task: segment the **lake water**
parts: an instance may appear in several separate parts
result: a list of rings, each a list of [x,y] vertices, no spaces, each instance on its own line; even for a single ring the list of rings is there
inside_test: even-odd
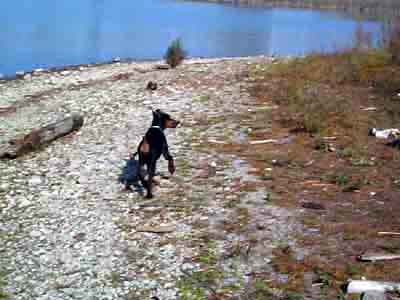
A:
[[[20,70],[28,71],[37,68],[45,68],[108,61],[116,57],[141,60],[162,58],[169,43],[174,39],[180,37],[190,57],[207,57],[269,55],[301,55],[314,51],[330,51],[349,46],[359,22],[332,12],[324,12],[294,9],[275,9],[247,8],[195,2],[181,2],[166,0],[29,0],[7,1],[0,1],[0,74],[11,75]],[[378,22],[362,21],[363,31],[371,32],[375,42],[378,38],[381,26]]]

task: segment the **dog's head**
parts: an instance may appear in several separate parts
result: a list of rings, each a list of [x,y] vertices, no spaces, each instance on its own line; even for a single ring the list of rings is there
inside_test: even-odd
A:
[[[160,129],[172,128],[176,128],[179,124],[180,123],[179,121],[174,119],[168,114],[164,112],[159,109],[152,111],[153,115],[153,119],[152,126],[159,126],[162,128]]]

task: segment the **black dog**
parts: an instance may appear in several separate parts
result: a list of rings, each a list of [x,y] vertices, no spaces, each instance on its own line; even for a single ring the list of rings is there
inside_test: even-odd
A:
[[[175,171],[175,166],[173,158],[169,152],[167,140],[164,131],[167,128],[176,128],[180,122],[176,120],[172,119],[170,115],[158,109],[153,112],[153,119],[151,127],[149,128],[139,145],[137,151],[134,155],[139,154],[139,160],[138,169],[137,173],[140,181],[147,192],[146,197],[151,199],[153,196],[152,192],[153,180],[156,170],[156,164],[161,155],[162,154],[167,161],[168,159],[168,170],[172,175]],[[146,166],[148,178],[146,181],[145,178],[144,166]]]

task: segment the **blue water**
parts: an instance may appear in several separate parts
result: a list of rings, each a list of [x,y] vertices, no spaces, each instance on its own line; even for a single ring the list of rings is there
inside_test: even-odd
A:
[[[37,68],[43,68],[108,61],[115,57],[130,58],[141,60],[162,58],[169,43],[174,39],[180,37],[190,57],[207,57],[265,55],[301,55],[314,51],[330,51],[350,46],[358,22],[335,13],[304,10],[247,8],[195,2],[180,2],[168,0],[27,0],[7,1],[3,0],[0,4],[0,74],[11,75],[20,70],[28,71]],[[380,23],[371,21],[362,21],[364,31],[371,32],[376,42],[380,31]]]

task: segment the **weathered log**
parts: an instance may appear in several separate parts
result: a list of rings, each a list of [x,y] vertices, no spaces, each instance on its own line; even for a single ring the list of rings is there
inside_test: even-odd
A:
[[[13,159],[24,154],[28,152],[33,151],[49,143],[58,138],[66,135],[82,127],[83,123],[83,117],[79,115],[75,114],[55,123],[46,126],[32,131],[28,134],[22,137],[11,140],[4,145],[0,145],[0,159]]]
[[[383,293],[386,292],[400,291],[400,283],[390,282],[384,282],[365,280],[352,280],[348,283],[346,292],[350,294],[355,293],[355,294],[359,294],[372,291],[381,292]]]

